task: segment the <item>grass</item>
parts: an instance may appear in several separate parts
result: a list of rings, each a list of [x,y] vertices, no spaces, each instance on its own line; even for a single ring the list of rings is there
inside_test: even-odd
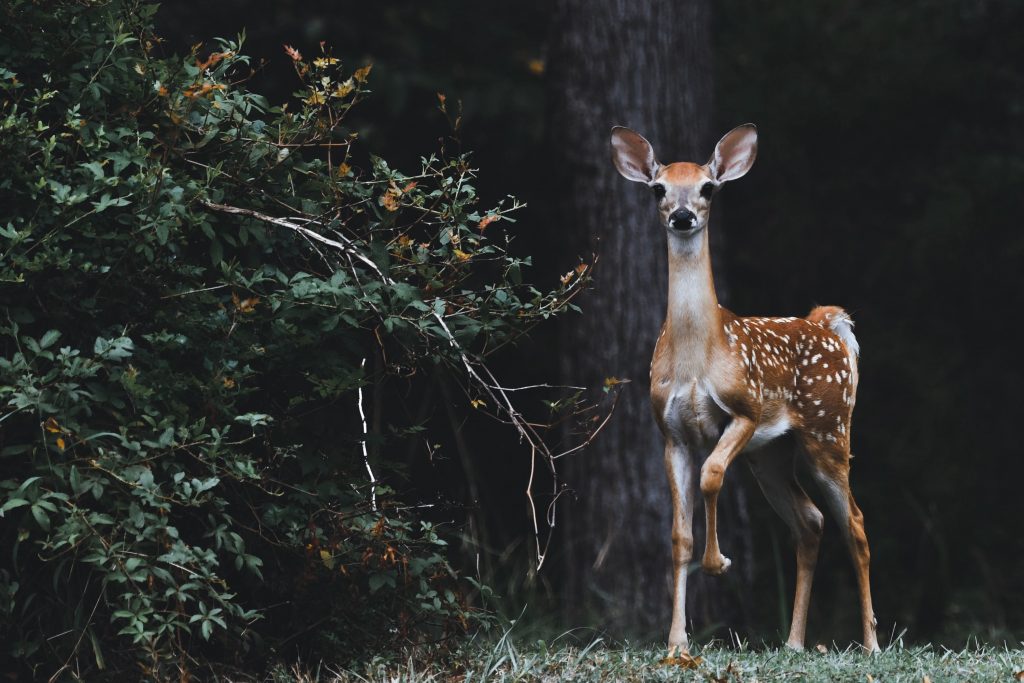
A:
[[[311,669],[297,666],[288,671],[280,670],[268,678],[276,682],[295,681],[299,683],[473,683],[479,681],[624,681],[705,681],[711,683],[750,683],[776,681],[911,682],[915,683],[955,681],[1024,681],[1024,649],[1000,649],[988,646],[975,646],[956,651],[943,648],[891,646],[877,656],[866,656],[853,647],[840,651],[820,647],[802,654],[784,649],[733,648],[713,645],[692,652],[700,660],[694,669],[662,662],[664,650],[629,646],[608,646],[599,638],[585,646],[550,646],[542,641],[529,645],[514,643],[507,634],[491,647],[470,646],[444,666],[410,658],[400,663],[376,661],[355,669],[335,669],[325,666]]]

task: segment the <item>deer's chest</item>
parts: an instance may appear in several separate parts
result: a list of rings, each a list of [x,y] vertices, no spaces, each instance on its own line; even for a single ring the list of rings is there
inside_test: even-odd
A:
[[[652,403],[659,423],[665,435],[679,442],[694,443],[715,443],[720,436],[728,415],[722,407],[710,382],[706,379],[696,378],[688,380],[655,379],[652,388]]]

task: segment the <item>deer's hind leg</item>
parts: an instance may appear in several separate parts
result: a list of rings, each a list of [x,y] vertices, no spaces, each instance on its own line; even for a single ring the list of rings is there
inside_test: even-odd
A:
[[[844,439],[838,441],[822,440],[810,435],[803,435],[800,441],[806,452],[809,468],[820,486],[830,510],[836,518],[852,559],[858,584],[863,630],[863,647],[868,653],[878,652],[876,625],[871,596],[869,575],[870,551],[864,525],[864,516],[855,501],[849,484],[850,456],[848,441]]]
[[[789,442],[749,453],[747,459],[751,469],[770,505],[783,520],[791,531],[796,547],[797,574],[791,625],[786,645],[795,650],[803,650],[810,595],[823,527],[823,515],[803,490],[795,476],[793,443]]]

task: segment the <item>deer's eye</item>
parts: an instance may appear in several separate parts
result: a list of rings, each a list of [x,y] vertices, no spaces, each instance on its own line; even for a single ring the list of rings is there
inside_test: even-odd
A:
[[[706,199],[710,199],[715,189],[714,184],[710,182],[706,182],[701,188],[700,193],[701,196]]]
[[[656,199],[660,200],[664,197],[666,193],[666,189],[663,185],[659,184],[652,185],[652,190]]]

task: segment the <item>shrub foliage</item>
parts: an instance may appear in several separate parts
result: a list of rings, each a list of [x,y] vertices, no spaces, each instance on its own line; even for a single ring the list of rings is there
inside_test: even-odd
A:
[[[300,88],[289,105],[274,106],[245,85],[251,71],[240,38],[197,47],[186,57],[164,57],[150,24],[156,6],[127,0],[11,1],[0,7],[0,403],[0,642],[9,657],[41,674],[135,668],[155,677],[178,675],[214,658],[225,661],[311,643],[333,647],[333,655],[454,634],[476,619],[435,528],[397,503],[382,450],[423,427],[396,408],[368,434],[363,393],[448,375],[468,390],[466,408],[495,412],[532,445],[543,443],[487,372],[481,358],[523,334],[533,322],[566,311],[588,275],[582,265],[548,293],[523,283],[529,260],[511,255],[505,231],[514,200],[484,211],[478,204],[468,159],[439,149],[408,175],[362,153],[345,117],[367,93],[371,67],[341,64],[324,45],[309,59],[288,47]]]

